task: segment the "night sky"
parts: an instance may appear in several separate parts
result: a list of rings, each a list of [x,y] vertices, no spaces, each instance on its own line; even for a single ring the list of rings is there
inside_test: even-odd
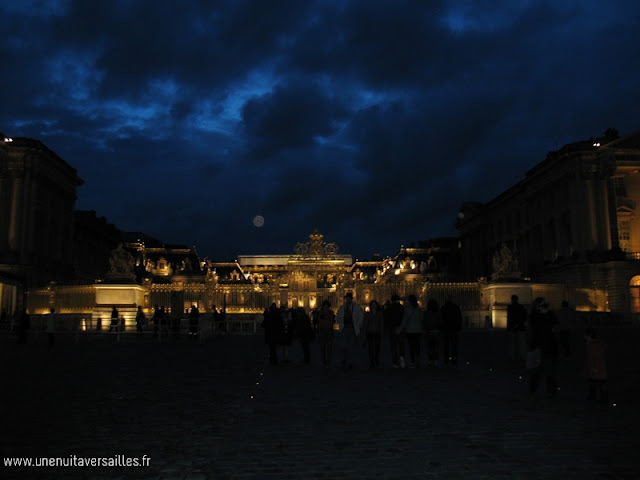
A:
[[[457,234],[452,225],[464,200],[488,201],[525,176],[527,170],[567,143],[599,136],[610,126],[624,135],[640,130],[640,2],[632,0],[584,1],[304,1],[139,1],[30,1],[0,0],[0,95],[0,132],[39,139],[76,169],[85,184],[78,189],[77,209],[93,210],[124,231],[142,231],[165,242],[196,246],[200,256],[220,261],[246,254],[288,254],[315,229],[355,258],[392,255],[413,241]],[[252,223],[258,214],[265,219],[261,228]]]

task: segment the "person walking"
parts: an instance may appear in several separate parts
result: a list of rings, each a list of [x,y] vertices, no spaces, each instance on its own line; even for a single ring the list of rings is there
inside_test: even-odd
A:
[[[27,344],[27,336],[31,326],[30,317],[31,316],[27,313],[27,309],[28,308],[24,307],[21,312],[18,322],[18,334],[17,343],[22,344]]]
[[[141,306],[138,306],[137,309],[136,317],[135,317],[137,332],[138,334],[142,334],[144,329],[144,326],[146,322],[146,316],[144,312],[143,311]]]
[[[440,337],[441,333],[442,317],[438,302],[432,298],[427,303],[427,307],[424,314],[425,324],[425,329],[427,337],[427,350],[428,366],[438,366],[440,346],[441,342]]]
[[[50,349],[53,349],[54,345],[54,337],[56,329],[56,320],[55,309],[54,307],[50,307],[49,315],[47,315],[47,324],[46,331],[48,339],[48,344]]]
[[[354,352],[361,329],[363,318],[363,312],[361,308],[353,302],[353,295],[349,291],[345,296],[345,302],[340,307],[336,316],[336,321],[340,334],[340,344],[342,356],[341,361],[343,369],[351,369]]]
[[[280,308],[280,323],[278,328],[281,332],[279,336],[278,344],[280,347],[281,353],[280,357],[283,363],[289,363],[289,351],[292,341],[292,322],[291,313],[283,303]]]
[[[319,309],[317,308],[313,308],[311,312],[311,319],[314,335],[317,335],[318,330],[319,316]]]
[[[541,376],[545,375],[547,393],[550,398],[556,396],[557,392],[557,367],[558,349],[555,336],[553,331],[557,321],[556,317],[549,309],[549,305],[543,297],[539,297],[534,300],[528,326],[528,342],[529,352],[539,355],[539,366],[530,363],[529,391],[532,403],[535,403],[535,396],[538,390]]]
[[[320,349],[322,361],[325,367],[330,367],[332,360],[333,339],[334,333],[335,313],[330,309],[331,305],[328,300],[324,300],[318,315],[318,342]]]
[[[154,304],[152,319],[153,329],[154,333],[158,333],[159,328],[160,318],[159,308],[157,304],[155,306]]]
[[[197,306],[193,304],[190,310],[189,315],[189,324],[190,326],[189,331],[189,335],[194,337],[198,335],[199,325],[199,310]]]
[[[303,360],[305,364],[310,364],[310,343],[313,339],[314,335],[313,327],[309,316],[306,312],[303,307],[299,307],[293,310],[294,332],[294,337],[297,338],[301,345],[303,352]]]
[[[424,332],[423,325],[424,314],[418,303],[417,297],[413,294],[408,296],[406,305],[404,311],[402,323],[397,329],[401,332],[406,332],[410,355],[411,365],[416,368],[420,366],[421,345],[422,337]]]
[[[519,303],[519,296],[514,294],[511,297],[511,302],[507,309],[507,326],[506,328],[508,357],[510,361],[520,363],[524,360],[526,353],[526,330],[527,312],[525,307]]]
[[[404,313],[404,306],[400,301],[399,295],[393,294],[390,302],[385,310],[385,331],[388,331],[389,344],[391,353],[391,361],[394,368],[405,367],[405,347],[404,343],[405,337],[403,332],[398,331],[398,327],[401,325]]]
[[[459,306],[453,303],[452,299],[448,297],[441,309],[442,317],[443,343],[444,341],[443,349],[444,365],[447,366],[457,367],[458,357],[459,334],[462,327],[462,315]]]
[[[365,335],[368,351],[370,368],[376,368],[380,366],[380,354],[381,340],[384,322],[384,317],[383,312],[377,301],[372,300],[369,305],[369,311],[364,313],[363,328]]]
[[[111,315],[109,331],[110,332],[111,332],[115,330],[117,332],[119,329],[119,321],[118,314],[119,314],[117,309],[114,305],[111,312]]]
[[[277,354],[277,345],[282,333],[279,327],[281,324],[281,316],[276,304],[275,302],[271,304],[270,308],[265,310],[264,317],[262,325],[265,332],[265,343],[268,347],[269,351],[269,361],[271,365],[277,365],[278,361]]]

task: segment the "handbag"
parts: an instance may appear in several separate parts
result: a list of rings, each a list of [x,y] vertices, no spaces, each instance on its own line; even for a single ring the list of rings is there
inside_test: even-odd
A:
[[[526,369],[534,369],[539,367],[541,363],[541,355],[540,348],[534,348],[536,349],[529,350],[526,355]]]

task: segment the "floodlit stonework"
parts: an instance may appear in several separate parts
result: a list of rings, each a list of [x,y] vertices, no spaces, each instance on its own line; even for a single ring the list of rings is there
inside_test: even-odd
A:
[[[461,250],[460,279],[496,276],[496,256],[505,246],[509,249],[523,277],[541,283],[568,286],[567,299],[572,305],[589,304],[577,298],[585,291],[596,291],[595,298],[605,296],[604,305],[598,299],[597,308],[623,314],[640,313],[640,291],[638,287],[640,270],[640,228],[640,132],[621,137],[611,128],[602,137],[569,144],[547,155],[546,159],[526,173],[525,178],[487,203],[467,202],[462,205],[457,220]]]
[[[95,328],[97,319],[105,325],[112,307],[117,306],[127,328],[133,326],[138,305],[149,318],[157,305],[174,317],[181,317],[194,304],[202,314],[211,315],[214,307],[234,317],[256,319],[271,303],[314,310],[326,299],[337,309],[348,291],[364,308],[372,299],[384,304],[395,292],[404,298],[414,293],[424,305],[432,297],[440,303],[450,297],[463,308],[466,326],[504,326],[506,308],[512,292],[517,292],[525,305],[538,296],[545,296],[554,308],[565,299],[580,312],[611,313],[628,320],[640,310],[640,228],[635,211],[640,198],[640,133],[618,139],[610,130],[604,138],[566,145],[528,172],[523,180],[486,204],[465,202],[458,216],[459,238],[438,238],[401,248],[393,257],[360,260],[340,250],[337,239],[326,240],[322,233],[314,231],[305,239],[292,237],[292,250],[278,255],[243,255],[232,261],[218,262],[200,258],[194,248],[167,244],[139,232],[122,232],[91,212],[74,212],[75,188],[82,183],[73,169],[38,141],[23,139],[0,146],[0,174],[4,235],[0,240],[0,294],[3,309],[10,313],[24,304],[33,315],[45,314],[51,306],[84,328]],[[76,276],[55,277],[54,272],[69,272],[69,266]],[[77,232],[78,238],[67,238],[69,232]],[[50,240],[44,247],[41,235]],[[57,218],[66,228],[57,228]],[[52,200],[54,192],[62,200]]]

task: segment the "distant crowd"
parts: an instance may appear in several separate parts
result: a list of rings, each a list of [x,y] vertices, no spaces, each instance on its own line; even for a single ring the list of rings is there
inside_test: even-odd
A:
[[[289,362],[289,350],[293,341],[299,342],[303,352],[303,362],[309,364],[311,360],[310,343],[317,340],[323,365],[328,368],[334,364],[333,355],[339,355],[337,362],[344,371],[352,369],[357,349],[363,346],[367,349],[370,370],[381,366],[381,345],[388,344],[391,365],[395,368],[421,367],[421,347],[426,345],[426,367],[455,368],[458,364],[459,336],[463,322],[461,308],[448,298],[442,306],[434,299],[429,299],[424,310],[415,295],[409,295],[404,304],[398,295],[394,295],[382,305],[373,299],[364,310],[354,302],[351,293],[347,293],[342,304],[335,314],[328,301],[324,301],[319,309],[312,310],[309,315],[304,308],[279,307],[274,303],[264,311],[262,325],[265,343],[268,347],[269,362],[273,365]],[[513,295],[507,310],[507,356],[516,368],[524,369],[528,374],[530,396],[534,399],[544,377],[547,395],[552,398],[558,394],[557,372],[559,356],[572,356],[572,335],[576,326],[575,311],[564,301],[559,309],[552,311],[543,297],[534,300],[529,311],[520,303],[517,295]],[[584,333],[585,349],[585,371],[588,381],[589,398],[607,401],[605,346],[593,328],[587,328]]]
[[[361,344],[367,348],[370,369],[378,368],[381,364],[381,347],[383,342],[388,342],[392,365],[397,368],[420,367],[422,341],[426,335],[428,365],[439,366],[441,352],[443,366],[456,366],[458,359],[458,340],[463,321],[460,308],[449,299],[440,307],[435,300],[430,300],[425,311],[421,308],[415,295],[409,295],[403,305],[398,295],[394,295],[382,305],[373,299],[365,310],[355,303],[351,293],[347,293],[342,304],[335,314],[328,301],[324,301],[319,309],[312,310],[310,315],[301,307],[293,308],[279,307],[274,303],[264,311],[262,325],[269,350],[270,364],[289,363],[289,348],[295,339],[302,347],[305,363],[310,363],[310,342],[316,339],[320,348],[323,365],[329,368],[333,363],[333,353],[338,353],[341,367],[347,370],[352,368],[355,350]]]
[[[351,293],[347,293],[335,314],[328,300],[308,314],[304,308],[278,307],[274,302],[263,314],[262,326],[270,364],[289,363],[289,351],[293,341],[299,342],[303,353],[303,363],[311,363],[310,344],[317,340],[323,365],[328,368],[334,364],[334,355],[338,354],[337,363],[345,370],[351,370],[358,350],[364,346],[368,354],[369,368],[380,368],[382,344],[388,345],[389,361],[394,368],[420,367],[422,345],[426,346],[427,367],[456,367],[458,363],[459,337],[463,322],[461,308],[448,298],[442,306],[434,299],[429,299],[424,310],[415,295],[409,295],[404,303],[395,294],[382,305],[375,300],[370,301],[365,310],[355,303]],[[572,338],[576,325],[575,311],[564,301],[559,309],[552,311],[543,297],[534,299],[529,312],[520,302],[517,295],[512,295],[507,311],[506,333],[508,358],[516,366],[526,369],[529,374],[529,393],[535,397],[544,376],[548,397],[554,397],[558,394],[557,371],[559,357],[571,357]],[[605,346],[592,327],[584,330],[585,352],[585,372],[588,379],[589,397],[607,401],[607,372],[605,356]],[[140,334],[149,324],[155,333],[170,332],[180,335],[181,319],[167,314],[164,307],[155,305],[150,322],[140,306],[135,317],[137,330]],[[24,308],[12,315],[10,331],[17,334],[17,343],[26,343],[31,324],[28,311]],[[195,338],[203,332],[198,307],[194,305],[185,312],[189,320],[188,334]],[[217,334],[226,330],[225,308],[218,310],[214,304],[212,308],[210,331]],[[56,324],[56,310],[52,307],[45,323],[49,349],[54,347]],[[109,331],[120,331],[123,322],[115,305],[112,310]],[[8,324],[8,314],[3,309],[0,324]]]

